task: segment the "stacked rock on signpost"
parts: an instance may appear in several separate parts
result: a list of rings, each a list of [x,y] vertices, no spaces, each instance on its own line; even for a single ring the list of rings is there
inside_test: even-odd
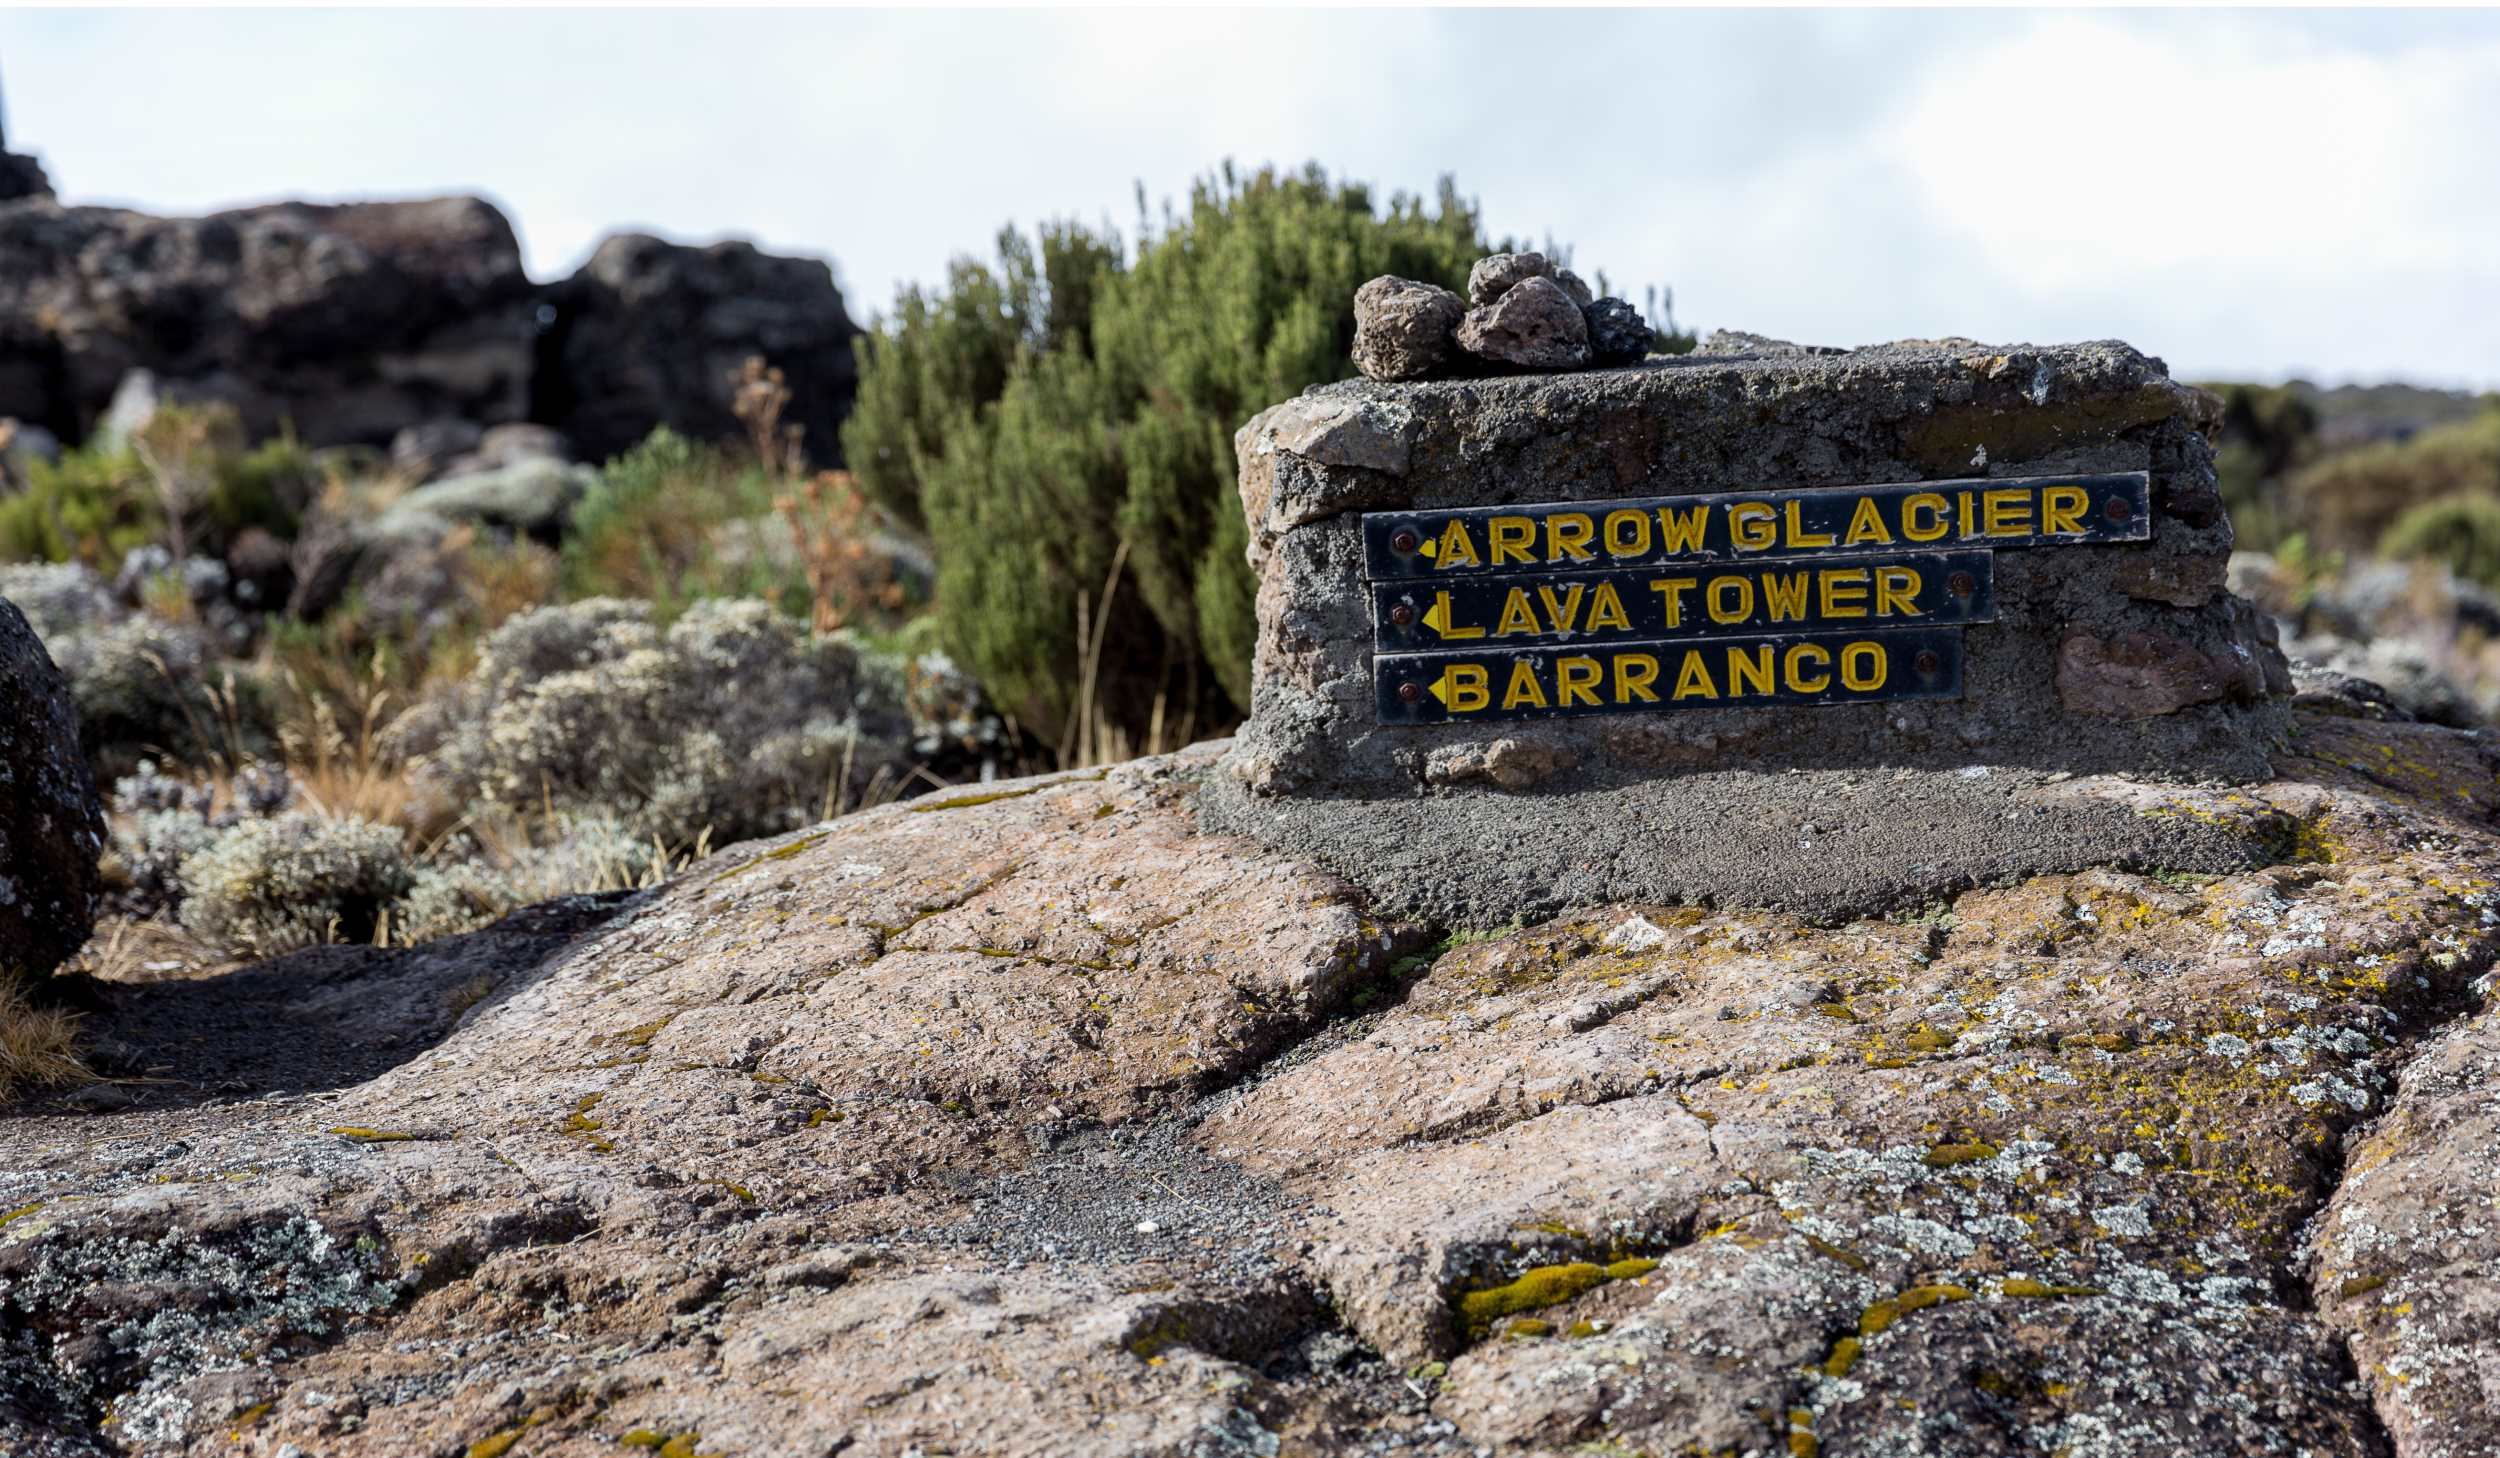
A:
[[[1584,280],[1535,251],[1488,255],[1471,267],[1466,298],[1436,285],[1386,275],[1369,281],[1355,295],[1356,334],[1352,355],[1358,369],[1372,379],[1398,381],[1510,369],[1552,372],[1633,363],[1646,356],[1654,335],[1635,309],[1621,298],[1596,298]]]

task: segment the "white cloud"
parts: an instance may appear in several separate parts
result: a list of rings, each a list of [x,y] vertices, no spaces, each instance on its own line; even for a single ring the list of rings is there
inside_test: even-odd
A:
[[[1620,286],[1671,282],[1685,320],[1840,343],[1950,332],[2005,339],[2125,336],[2191,375],[2405,376],[2500,386],[2500,187],[2489,184],[2500,118],[2500,19],[2488,15],[1808,12],[1208,11],[1111,12],[0,12],[12,144],[40,150],[71,196],[188,211],[261,198],[484,191],[511,211],[537,273],[564,272],[608,229],[636,225],[695,240],[731,234],[834,259],[858,313],[883,307],[904,280],[937,281],[954,253],[986,252],[999,225],[1057,215],[1130,225],[1140,178],[1158,201],[1221,161],[1302,163],[1415,191],[1454,171],[1497,233],[1565,239]]]

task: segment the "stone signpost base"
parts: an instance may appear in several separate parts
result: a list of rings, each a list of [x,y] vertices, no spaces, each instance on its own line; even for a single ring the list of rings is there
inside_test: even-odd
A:
[[[2285,727],[2289,679],[2269,622],[2223,587],[2231,537],[2212,464],[2213,400],[2122,343],[2002,347],[1945,339],[1837,352],[1720,334],[1691,356],[1590,373],[1324,386],[1260,414],[1236,437],[1260,617],[1253,712],[1203,797],[1210,822],[1330,866],[1399,911],[1485,924],[1611,899],[1755,904],[1832,917],[2026,874],[2112,863],[2150,870],[2226,871],[2266,856],[2243,832],[2139,813],[2116,779],[2258,781]]]

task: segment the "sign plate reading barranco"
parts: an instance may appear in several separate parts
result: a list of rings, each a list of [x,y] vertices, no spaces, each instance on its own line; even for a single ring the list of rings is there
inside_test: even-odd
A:
[[[1375,628],[1375,673],[1379,723],[1422,724],[1709,707],[1721,708],[1959,697],[1962,626],[1995,620],[1993,548],[2147,540],[2150,533],[2149,476],[2135,474],[1991,479],[1365,515],[1362,525]]]

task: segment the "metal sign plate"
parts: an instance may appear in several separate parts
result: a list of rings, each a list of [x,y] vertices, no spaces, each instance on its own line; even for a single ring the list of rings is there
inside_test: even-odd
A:
[[[1375,581],[1437,579],[1904,550],[2143,541],[2151,534],[2148,472],[2103,475],[1997,478],[1478,508],[1370,513],[1362,518],[1368,578]]]
[[[1375,646],[1385,652],[1459,650],[1695,637],[1715,638],[1769,633],[1991,622],[1995,616],[1993,554],[1985,550],[1860,556],[1788,558],[1683,568],[1670,566],[1528,576],[1469,576],[1442,583],[1407,580],[1371,584]]]
[[[1769,634],[1699,640],[1612,642],[1563,647],[1490,649],[1468,652],[1378,653],[1373,660],[1379,724],[1422,725],[1699,708],[1726,709],[1959,697],[1962,677],[1962,635],[1959,627],[1877,628],[1858,632]]]

